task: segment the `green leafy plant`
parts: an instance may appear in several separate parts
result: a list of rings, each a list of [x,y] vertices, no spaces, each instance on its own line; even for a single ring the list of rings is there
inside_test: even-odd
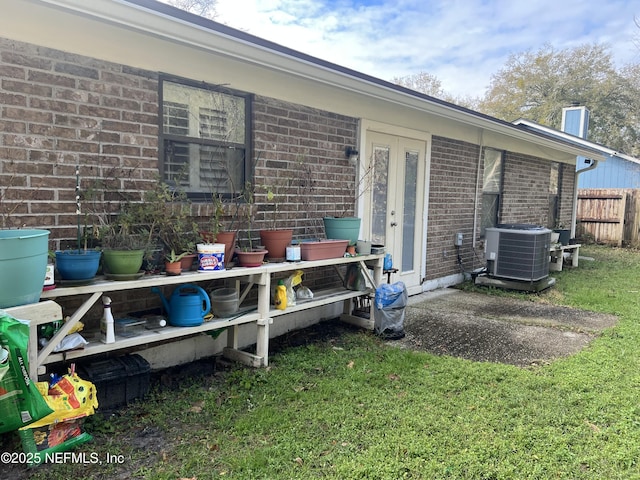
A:
[[[255,199],[254,194],[254,188],[252,182],[246,181],[240,196],[244,204],[244,212],[246,224],[247,243],[248,247],[244,247],[245,250],[252,251],[254,246],[253,243],[253,220]]]
[[[145,223],[150,234],[157,237],[161,241],[166,253],[175,252],[179,255],[187,255],[195,252],[196,246],[199,239],[198,226],[191,214],[191,204],[183,191],[174,189],[165,183],[159,181],[153,190],[147,192],[142,207],[146,213]]]
[[[265,213],[265,219],[268,220],[267,227],[272,230],[276,230],[278,225],[278,220],[280,220],[282,215],[281,210],[282,204],[287,201],[287,195],[294,181],[294,177],[290,175],[290,171],[286,174],[278,177],[276,181],[268,185],[263,185],[267,202]]]
[[[183,258],[191,253],[191,252],[186,251],[179,254],[176,254],[175,250],[172,249],[169,253],[165,254],[165,258],[167,262],[174,263],[178,262]]]

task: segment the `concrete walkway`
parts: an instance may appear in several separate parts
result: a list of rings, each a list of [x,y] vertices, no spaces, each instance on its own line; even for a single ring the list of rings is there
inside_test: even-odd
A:
[[[545,363],[557,358],[573,354],[581,350],[604,329],[615,325],[618,320],[615,316],[521,300],[478,293],[471,293],[453,289],[441,289],[410,297],[405,312],[404,328],[407,337],[390,343],[417,350],[429,351],[436,354],[456,356],[477,361],[500,362],[520,366],[525,366]]]

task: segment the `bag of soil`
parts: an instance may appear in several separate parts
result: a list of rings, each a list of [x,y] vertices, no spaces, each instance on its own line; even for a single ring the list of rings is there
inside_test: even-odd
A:
[[[27,352],[29,333],[29,326],[28,322],[13,318],[4,311],[0,309],[0,433],[9,432],[30,424],[52,413],[36,386],[29,377],[28,359]]]

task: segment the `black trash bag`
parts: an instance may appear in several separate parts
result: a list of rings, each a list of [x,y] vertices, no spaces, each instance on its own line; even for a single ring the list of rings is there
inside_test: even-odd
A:
[[[404,325],[405,308],[407,304],[408,294],[405,284],[402,282],[397,282],[393,284],[382,284],[376,289],[374,307],[374,334],[390,340],[403,338],[405,336]]]

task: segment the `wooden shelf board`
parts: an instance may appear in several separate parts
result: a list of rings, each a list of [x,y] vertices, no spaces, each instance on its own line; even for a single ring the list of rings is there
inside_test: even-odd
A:
[[[169,326],[153,330],[145,331],[139,335],[128,337],[124,337],[116,335],[116,340],[114,343],[106,344],[97,339],[90,341],[88,345],[83,349],[68,351],[63,353],[54,353],[48,356],[42,363],[44,365],[108,352],[116,350],[125,349],[134,347],[197,334],[224,328],[235,325],[257,321],[259,318],[258,312],[251,312],[237,317],[214,319],[199,326],[191,327],[175,327]]]

